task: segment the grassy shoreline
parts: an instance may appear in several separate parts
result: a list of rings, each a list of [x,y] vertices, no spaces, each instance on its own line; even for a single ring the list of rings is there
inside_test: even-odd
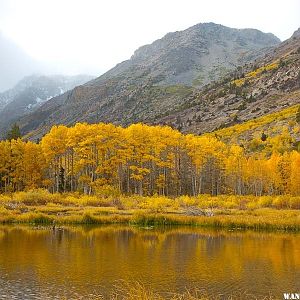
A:
[[[22,192],[9,195],[0,195],[0,223],[5,224],[15,224],[13,223],[58,225],[71,224],[120,224],[146,226],[175,225],[187,225],[191,226],[236,229],[269,230],[300,231],[300,210],[294,208],[296,202],[298,206],[299,197],[285,196],[274,197],[234,196],[230,195],[226,196],[212,197],[204,194],[198,197],[183,197],[172,199],[164,197],[143,197],[139,196],[121,197],[85,196],[77,194],[62,195],[58,194],[51,194],[43,190],[33,190],[35,191]]]
[[[269,230],[300,231],[300,215],[298,211],[288,210],[275,211],[268,209],[263,209],[251,211],[244,211],[242,212],[233,210],[224,212],[219,211],[217,215],[211,216],[187,216],[183,214],[165,213],[153,213],[145,211],[125,212],[120,213],[114,212],[102,215],[90,208],[87,213],[85,210],[79,211],[75,214],[71,215],[54,215],[43,212],[29,212],[13,215],[0,216],[0,223],[5,224],[41,224],[54,225],[95,224],[118,224],[135,225],[149,227],[153,226],[178,225],[218,228],[238,229]]]

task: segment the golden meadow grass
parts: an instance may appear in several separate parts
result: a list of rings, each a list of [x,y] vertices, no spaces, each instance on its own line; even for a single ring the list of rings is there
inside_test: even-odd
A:
[[[115,285],[114,290],[109,298],[112,300],[166,300],[164,299],[173,300],[229,300],[252,299],[254,300],[259,299],[254,296],[246,293],[238,293],[229,296],[219,295],[210,296],[205,290],[199,288],[191,289],[187,289],[182,293],[166,292],[162,295],[145,286],[144,284],[137,282],[132,282],[122,281]],[[276,298],[270,295],[265,297],[259,298],[261,300],[276,300]]]
[[[147,226],[162,225],[188,225],[224,228],[257,229],[271,230],[275,229],[300,231],[300,213],[299,209],[300,197],[286,196],[264,196],[260,197],[250,196],[220,196],[214,197],[207,195],[203,195],[196,197],[182,196],[174,199],[158,196],[149,197],[133,196],[109,197],[91,196],[76,194],[52,194],[45,190],[34,190],[25,192],[20,192],[8,195],[0,195],[0,223],[9,223],[82,224],[113,224],[117,223]],[[190,215],[190,209],[202,212],[213,212],[213,216]]]

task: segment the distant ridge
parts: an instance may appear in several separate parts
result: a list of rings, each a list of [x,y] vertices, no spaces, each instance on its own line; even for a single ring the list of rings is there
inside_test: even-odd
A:
[[[67,91],[92,79],[92,76],[84,75],[71,76],[55,75],[52,76],[36,75],[27,76],[20,81],[18,83],[15,87],[6,91],[7,92],[0,93],[0,137],[4,137],[8,128],[21,117],[34,111],[50,99]]]

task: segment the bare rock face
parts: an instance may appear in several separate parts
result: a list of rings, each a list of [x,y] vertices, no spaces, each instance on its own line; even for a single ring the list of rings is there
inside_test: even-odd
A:
[[[199,24],[180,32],[170,33],[163,38],[154,42],[150,45],[143,46],[136,51],[131,59],[135,63],[141,64],[147,67],[151,67],[155,71],[165,75],[165,77],[160,84],[183,84],[201,86],[220,77],[225,71],[233,68],[233,66],[248,61],[253,54],[253,51],[266,47],[273,46],[279,43],[279,39],[271,34],[265,34],[257,30],[251,29],[234,29],[212,23]],[[199,80],[201,74],[203,79]]]
[[[278,38],[271,34],[266,34],[254,29],[234,29],[212,23],[205,23],[203,24],[198,24],[183,31],[169,33],[161,39],[157,40],[151,44],[143,46],[136,50],[130,60],[123,62],[99,78],[100,81],[109,78],[123,74],[138,69],[148,70],[152,77],[159,77],[159,83],[163,85],[182,84],[197,86],[202,86],[222,76],[227,70],[231,70],[236,66],[244,63],[259,55],[258,50],[276,45],[281,42]]]
[[[179,129],[184,132],[189,132],[200,134],[227,127],[266,115],[300,103],[300,35],[294,34],[291,38],[285,41],[265,54],[264,56],[236,69],[236,70],[220,80],[210,84],[204,88],[196,92],[180,107],[175,110],[168,112],[157,117],[154,123],[159,124],[166,124]]]
[[[35,139],[42,136],[53,124],[72,124],[76,122],[111,122],[124,125],[136,122],[144,122],[153,123],[162,120],[162,114],[168,114],[175,115],[177,111],[189,106],[195,95],[208,84],[221,78],[238,67],[251,62],[264,54],[281,42],[274,35],[263,33],[254,29],[234,29],[212,23],[205,23],[196,25],[185,30],[167,34],[167,35],[151,44],[140,47],[129,60],[122,62],[100,77],[64,94],[52,99],[30,114],[18,121],[24,134],[32,131],[31,138]]]
[[[298,28],[294,33],[292,36],[292,38],[300,38],[300,28]]]

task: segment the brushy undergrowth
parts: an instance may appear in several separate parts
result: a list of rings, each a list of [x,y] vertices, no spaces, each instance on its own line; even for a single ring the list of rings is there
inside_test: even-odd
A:
[[[45,190],[33,190],[25,192],[20,192],[8,195],[0,195],[0,223],[7,223],[63,224],[109,224],[120,223],[146,226],[167,225],[191,225],[198,226],[272,230],[276,229],[285,230],[300,230],[300,204],[300,197],[286,195],[271,197],[273,196],[243,196],[223,195],[215,197],[207,195],[201,195],[196,197],[182,196],[174,199],[161,196],[144,197],[135,195],[130,197],[122,196],[117,197],[107,196],[95,196],[81,195],[77,193],[69,194],[52,194]],[[188,209],[213,212],[213,216],[193,216],[188,213]]]
[[[77,193],[66,193],[62,194],[58,193],[53,194],[43,189],[37,189],[28,191],[18,192],[11,194],[0,194],[0,204],[7,203],[22,203],[28,206],[39,205],[45,205],[49,203],[58,204],[69,206],[84,206],[107,207],[115,207],[119,209],[148,209],[154,212],[161,212],[168,209],[178,210],[181,207],[195,206],[201,208],[248,209],[266,208],[287,209],[300,209],[300,196],[285,195],[275,196],[258,196],[248,195],[244,196],[228,195],[211,196],[209,195],[201,195],[193,197],[189,196],[181,196],[177,198],[170,198],[163,196],[140,196],[136,195],[128,196],[118,196],[84,195]]]

